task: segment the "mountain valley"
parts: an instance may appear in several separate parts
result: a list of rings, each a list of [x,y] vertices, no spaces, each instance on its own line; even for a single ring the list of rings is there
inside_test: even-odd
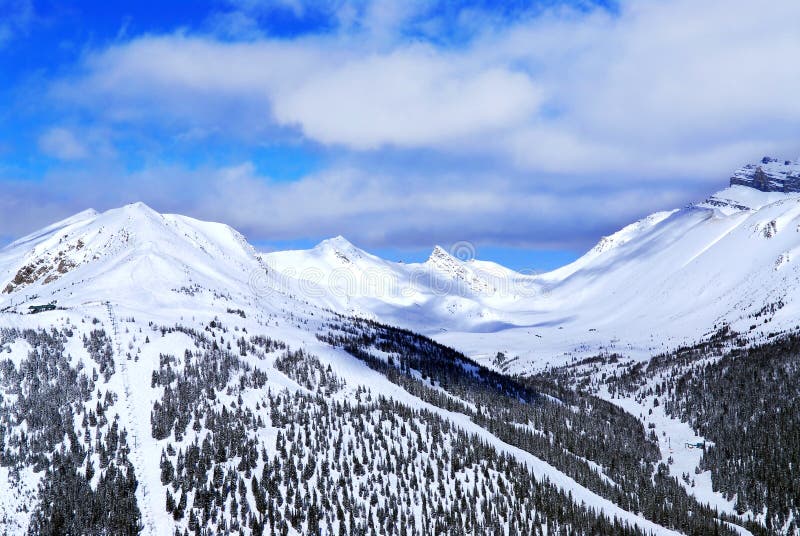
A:
[[[800,533],[800,412],[798,408],[800,282],[800,163],[766,159],[736,171],[729,186],[697,204],[648,216],[607,237],[573,263],[548,273],[520,273],[478,258],[470,243],[435,248],[425,263],[398,263],[380,259],[337,236],[305,251],[259,252],[231,226],[156,212],[141,202],[100,213],[90,209],[12,242],[0,254],[0,531],[9,534],[326,534],[759,535]]]

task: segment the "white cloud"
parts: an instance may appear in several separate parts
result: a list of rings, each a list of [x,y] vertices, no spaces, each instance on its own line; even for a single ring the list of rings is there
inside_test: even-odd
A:
[[[441,144],[517,125],[535,112],[542,94],[526,74],[498,65],[482,64],[460,54],[445,54],[431,47],[409,46],[395,51],[361,57],[328,41],[224,43],[176,35],[163,37],[147,37],[91,55],[86,62],[86,77],[57,86],[56,92],[60,97],[90,105],[100,99],[106,104],[103,112],[115,120],[135,120],[164,115],[192,123],[250,132],[263,131],[270,120],[284,127],[297,126],[309,138],[324,143],[339,144],[359,149],[372,149],[387,145],[416,147]]]
[[[680,205],[686,193],[677,185],[655,190],[644,187],[620,191],[587,188],[576,189],[566,196],[561,191],[485,174],[463,171],[456,175],[418,175],[414,173],[378,174],[350,167],[334,167],[294,182],[277,182],[258,174],[253,164],[246,162],[231,167],[190,169],[176,165],[155,165],[133,173],[107,169],[85,168],[53,171],[40,182],[7,183],[0,209],[0,236],[19,236],[89,207],[102,210],[141,200],[162,212],[175,212],[207,220],[226,222],[243,232],[252,241],[273,241],[303,238],[318,239],[341,234],[365,247],[431,247],[435,244],[466,240],[481,244],[499,244],[526,247],[581,249],[590,247],[600,235],[609,233],[647,213]],[[38,207],[22,212],[16,207]]]
[[[77,103],[103,123],[156,125],[187,141],[226,136],[252,143],[287,134],[332,147],[336,157],[332,167],[293,183],[278,183],[259,176],[251,165],[195,171],[154,166],[129,181],[109,203],[132,201],[143,191],[154,206],[229,222],[263,240],[343,234],[369,246],[401,242],[412,245],[470,239],[529,245],[587,245],[598,236],[648,212],[677,206],[725,185],[728,174],[740,164],[768,153],[792,159],[800,153],[800,79],[794,66],[800,54],[800,35],[792,21],[800,20],[800,2],[776,0],[767,7],[747,0],[662,0],[651,2],[622,1],[616,15],[600,10],[581,12],[560,8],[500,26],[471,18],[472,39],[460,47],[406,40],[396,29],[414,18],[398,3],[357,11],[341,7],[341,28],[326,35],[273,39],[256,30],[253,18],[242,18],[228,34],[247,31],[248,41],[221,40],[213,35],[185,34],[147,35],[86,54],[77,73],[57,84],[52,93],[69,106]],[[158,186],[165,176],[185,186],[166,193]],[[255,6],[241,12],[253,17]]]
[[[376,174],[349,167],[336,167],[295,182],[273,182],[258,175],[251,163],[236,166],[200,172],[203,186],[195,189],[197,196],[183,208],[198,217],[227,222],[244,231],[248,236],[264,240],[327,237],[341,234],[365,246],[427,247],[433,244],[467,240],[483,243],[501,243],[527,247],[588,248],[602,234],[613,231],[646,213],[680,205],[685,194],[679,186],[655,189],[645,187],[621,191],[576,188],[570,195],[536,184],[522,185],[518,182],[480,173],[462,172],[457,175]]]
[[[71,130],[61,127],[53,127],[45,132],[39,137],[38,144],[41,151],[48,156],[63,160],[77,160],[86,158],[89,153],[86,147]]]
[[[499,66],[476,65],[457,55],[440,54],[426,47],[414,47],[386,54],[354,59],[314,74],[299,85],[285,88],[273,97],[274,116],[282,124],[297,124],[307,137],[324,143],[345,145],[358,149],[375,149],[385,145],[408,147],[433,146],[487,134],[521,124],[534,113],[541,102],[541,92],[527,75]]]
[[[458,49],[373,38],[374,32],[283,40],[263,38],[247,42],[222,42],[210,37],[182,35],[146,36],[87,55],[82,75],[60,86],[59,95],[91,106],[102,101],[100,113],[117,120],[163,119],[184,122],[183,129],[198,127],[258,138],[274,127],[295,128],[312,141],[370,151],[386,146],[425,147],[453,154],[477,152],[509,160],[530,171],[550,171],[564,163],[564,171],[592,168],[599,174],[629,170],[658,174],[667,161],[669,172],[692,173],[696,155],[717,155],[712,165],[723,170],[758,153],[798,147],[800,77],[792,66],[800,55],[800,35],[789,21],[800,19],[800,4],[791,0],[772,1],[769,9],[745,0],[633,2],[622,2],[619,16],[599,11],[584,13],[560,9],[504,27],[488,26],[466,46]],[[375,9],[362,12],[360,20],[389,20],[369,27],[391,28],[411,15],[399,9]],[[750,147],[754,153],[730,158],[733,148]]]

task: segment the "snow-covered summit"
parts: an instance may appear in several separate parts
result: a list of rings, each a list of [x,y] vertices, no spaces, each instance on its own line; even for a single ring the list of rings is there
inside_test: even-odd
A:
[[[36,295],[43,299],[73,300],[106,299],[110,296],[126,296],[143,301],[150,299],[169,300],[169,291],[199,285],[211,290],[246,285],[251,272],[258,269],[259,263],[254,250],[238,232],[225,224],[205,222],[179,215],[161,214],[141,202],[102,212],[85,211],[29,235],[5,247],[0,253],[0,298],[3,302],[18,303]]]
[[[332,255],[341,263],[349,263],[364,258],[367,254],[362,250],[358,248],[341,235],[328,239],[322,241],[314,247],[314,250],[324,255]]]
[[[702,202],[693,205],[700,208],[717,209],[727,216],[742,211],[756,211],[768,205],[788,199],[800,197],[800,192],[764,191],[748,186],[735,184],[715,193]]]
[[[476,270],[476,266],[470,266],[469,262],[471,258],[464,261],[460,260],[440,246],[436,245],[433,250],[425,265],[431,269],[446,277],[451,279],[464,286],[468,290],[477,294],[489,294],[496,290],[490,279],[489,274]]]
[[[353,244],[344,237],[340,235],[327,239],[323,240],[314,247],[317,249],[324,250],[328,249],[337,250],[352,250],[357,249]]]
[[[448,252],[442,247],[437,244],[432,251],[429,257],[427,262],[434,264],[441,263],[450,263],[457,260]]]
[[[766,192],[800,192],[800,161],[782,160],[773,157],[765,156],[758,164],[748,164],[735,171],[730,180],[731,185],[740,185]]]

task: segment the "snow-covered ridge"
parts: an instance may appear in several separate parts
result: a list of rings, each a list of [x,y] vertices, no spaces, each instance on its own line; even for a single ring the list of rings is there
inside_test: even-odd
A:
[[[601,349],[621,352],[640,358],[698,339],[724,321],[745,332],[753,328],[755,337],[766,336],[770,330],[793,327],[796,318],[790,311],[800,309],[800,264],[800,193],[762,190],[736,183],[693,205],[652,214],[602,239],[582,257],[567,266],[539,275],[524,275],[492,263],[472,259],[463,261],[437,246],[426,263],[401,265],[360,252],[359,270],[369,269],[389,274],[407,294],[350,292],[339,301],[360,314],[421,331],[479,358],[491,359],[499,344],[510,353],[521,357],[514,363],[519,371],[535,369],[581,355],[590,355]],[[355,274],[355,265],[320,265],[316,249],[305,252],[277,252],[266,255],[274,266],[316,268],[327,275],[333,268]],[[771,317],[769,326],[754,325],[753,317],[763,308],[779,302],[785,305]],[[420,273],[429,273],[428,286],[413,285]],[[792,167],[789,163],[769,161],[769,166]],[[444,281],[459,281],[460,285],[436,287]]]
[[[791,311],[800,306],[800,202],[800,193],[771,191],[735,184],[694,205],[652,214],[604,238],[574,263],[544,274],[527,275],[475,257],[476,249],[462,242],[449,251],[437,245],[424,263],[391,262],[364,251],[340,236],[326,240],[310,250],[257,253],[242,235],[226,225],[175,215],[162,215],[140,203],[104,212],[86,211],[20,239],[0,252],[0,306],[56,300],[102,300],[111,295],[139,302],[174,303],[176,299],[191,302],[192,293],[203,292],[247,302],[294,295],[306,305],[379,320],[426,333],[477,358],[494,355],[498,345],[515,357],[520,370],[545,366],[549,360],[614,348],[643,358],[655,351],[696,340],[721,321],[749,330],[753,313],[778,300],[786,305],[775,313],[775,327],[795,322]],[[773,159],[760,166],[767,169],[793,167]]]
[[[198,285],[219,293],[236,286],[245,290],[252,273],[259,269],[260,264],[255,251],[242,235],[225,224],[205,222],[179,215],[162,215],[141,202],[102,212],[86,211],[38,231],[5,247],[0,253],[0,299],[5,305],[37,300],[74,300],[105,299],[110,295],[126,295],[134,299],[169,300],[169,294],[175,289],[188,289]]]

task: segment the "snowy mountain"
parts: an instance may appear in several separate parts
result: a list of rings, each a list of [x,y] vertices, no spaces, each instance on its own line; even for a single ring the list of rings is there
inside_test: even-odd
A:
[[[551,452],[519,447],[511,422],[496,431],[439,402],[446,376],[475,385],[476,394],[492,374],[453,352],[400,331],[355,323],[309,301],[307,287],[279,279],[237,232],[224,225],[157,213],[140,203],[101,213],[87,211],[11,243],[0,255],[3,284],[0,349],[5,359],[0,367],[0,524],[10,534],[261,533],[372,533],[377,525],[388,534],[447,532],[464,525],[461,503],[466,492],[498,505],[465,521],[478,534],[493,526],[508,526],[511,533],[543,532],[549,522],[555,527],[614,527],[627,534],[674,532],[613,502],[610,490],[596,486],[596,478],[572,472]],[[384,350],[342,342],[358,330],[375,330],[409,357],[416,351],[415,361],[402,363],[405,380],[380,368]],[[537,396],[531,388],[498,379],[489,384],[494,402]],[[354,251],[346,250],[347,260],[324,246],[318,256],[333,263],[354,264],[365,261]],[[539,404],[529,418],[542,421],[549,412],[565,412],[559,403]],[[439,257],[425,270],[435,278],[450,278]],[[29,306],[55,302],[57,309],[30,315]],[[555,514],[576,499],[577,515]],[[374,485],[390,466],[395,468],[392,481]],[[587,433],[600,434],[600,421],[587,429]],[[436,479],[438,488],[418,483]]]
[[[431,325],[442,324],[444,318],[447,326],[461,325],[466,328],[493,313],[485,304],[497,299],[507,299],[502,286],[512,278],[524,276],[495,264],[476,261],[462,262],[437,245],[425,263],[396,263],[384,260],[359,249],[342,237],[336,237],[322,242],[313,249],[305,251],[284,251],[259,255],[262,260],[287,288],[295,281],[300,281],[309,299],[322,306],[346,313],[404,325]]]
[[[791,532],[796,511],[790,483],[769,492],[768,503],[756,491],[769,484],[750,466],[760,460],[757,441],[731,439],[738,424],[718,417],[735,403],[690,381],[701,371],[718,382],[741,385],[737,375],[755,377],[747,359],[729,361],[747,349],[789,401],[796,399],[791,338],[772,338],[775,332],[796,328],[800,194],[760,190],[736,183],[699,204],[649,216],[606,238],[575,263],[546,274],[527,275],[475,258],[464,243],[451,252],[437,246],[425,263],[403,264],[379,259],[337,236],[310,250],[259,254],[230,226],[159,213],[140,203],[101,213],[88,210],[15,241],[0,252],[0,528],[10,534],[748,534]],[[761,435],[774,428],[761,397],[738,416]],[[29,307],[51,303],[56,308],[33,314]],[[736,451],[733,461],[716,453]]]
[[[36,300],[55,300],[69,304],[78,302],[105,299],[110,296],[142,305],[152,301],[174,305],[176,292],[182,288],[200,287],[215,290],[246,287],[250,273],[258,264],[252,248],[240,234],[226,225],[204,222],[178,215],[161,215],[140,202],[100,214],[90,210],[69,218],[16,241],[4,249],[0,259],[0,278],[4,279],[1,304],[34,302],[31,296],[37,295]]]
[[[265,262],[290,278],[303,273],[316,273],[319,295],[334,294],[327,282],[347,280],[353,285],[338,304],[352,313],[408,327],[459,349],[486,364],[498,349],[519,357],[512,370],[522,372],[560,363],[573,357],[591,355],[601,349],[641,358],[699,340],[723,323],[746,332],[755,324],[754,335],[765,336],[770,332],[793,327],[800,305],[800,265],[797,261],[800,244],[800,195],[793,192],[764,191],[740,185],[741,172],[736,173],[731,186],[696,204],[679,209],[653,214],[604,238],[586,254],[567,266],[539,275],[525,275],[474,260],[460,261],[437,246],[429,261],[421,265],[388,263],[341,241],[343,255],[359,259],[355,265],[318,262],[320,248],[328,251],[329,258],[337,259],[337,246],[327,242],[308,252],[274,252],[263,256]],[[386,278],[391,292],[364,292],[365,272]],[[769,326],[753,319],[764,307],[777,309],[769,317]],[[768,165],[799,169],[770,159]],[[786,168],[786,178],[796,173]]]

